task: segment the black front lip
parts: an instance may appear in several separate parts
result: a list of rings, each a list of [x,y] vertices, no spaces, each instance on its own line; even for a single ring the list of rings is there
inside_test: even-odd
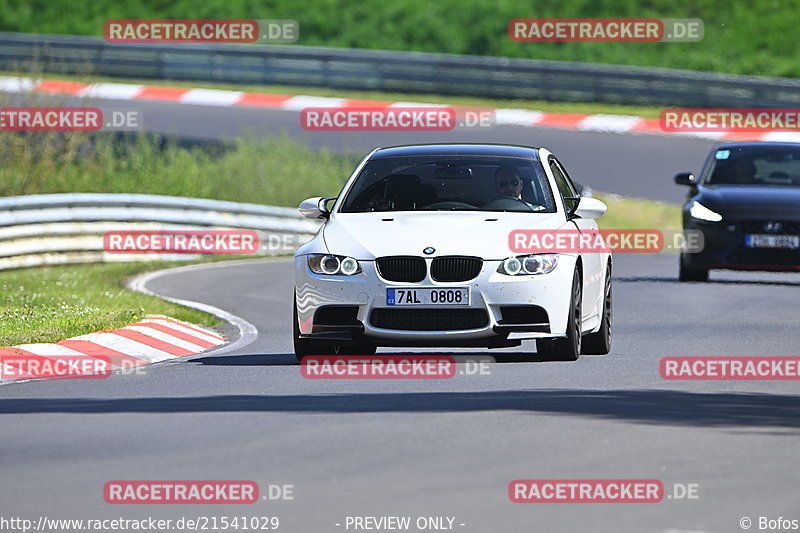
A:
[[[549,333],[551,332],[549,323],[528,324],[509,324],[505,325],[501,323],[493,327],[493,331],[499,334],[506,334],[514,332],[527,333]]]
[[[327,325],[313,324],[311,334],[301,334],[300,337],[308,339],[337,341],[350,342],[354,341],[362,337],[364,332],[364,325],[360,323],[352,326],[334,325]]]

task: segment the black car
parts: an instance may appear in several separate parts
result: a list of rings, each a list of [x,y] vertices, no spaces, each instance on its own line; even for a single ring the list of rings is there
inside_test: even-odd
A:
[[[683,208],[683,230],[700,230],[704,237],[704,246],[701,252],[681,254],[679,276],[680,281],[708,281],[709,269],[792,271],[800,271],[800,143],[760,142],[739,142],[723,144],[715,148],[708,157],[699,178],[688,172],[675,175],[675,183],[690,186],[687,202]]]

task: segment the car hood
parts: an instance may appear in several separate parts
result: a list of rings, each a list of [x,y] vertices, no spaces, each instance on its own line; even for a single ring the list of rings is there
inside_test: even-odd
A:
[[[800,187],[790,187],[766,185],[723,185],[715,186],[711,185],[702,187],[699,195],[694,199],[713,210],[720,211],[764,211],[783,210],[800,216]]]
[[[334,215],[326,224],[323,230],[324,240],[330,253],[351,256],[362,260],[391,255],[410,255],[421,256],[425,247],[435,248],[433,256],[452,255],[468,255],[497,260],[513,255],[509,248],[508,237],[511,231],[519,229],[557,229],[567,224],[562,214],[490,212],[414,212],[351,213]]]

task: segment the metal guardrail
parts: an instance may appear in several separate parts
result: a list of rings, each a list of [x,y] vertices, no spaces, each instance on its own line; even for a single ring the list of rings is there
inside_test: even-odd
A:
[[[104,250],[103,235],[110,231],[159,231],[211,229],[239,229],[256,230],[263,245],[257,255],[289,254],[318,231],[320,222],[303,218],[296,209],[280,207],[202,199],[139,194],[108,194],[72,193],[7,197],[0,198],[0,270],[45,265],[73,263],[196,259],[201,256],[189,254],[129,254],[109,253]]]
[[[178,44],[113,44],[96,37],[5,33],[0,33],[0,70],[97,75],[129,78],[301,86],[523,99],[692,107],[800,107],[800,80],[717,74],[683,70],[475,56],[284,45]]]

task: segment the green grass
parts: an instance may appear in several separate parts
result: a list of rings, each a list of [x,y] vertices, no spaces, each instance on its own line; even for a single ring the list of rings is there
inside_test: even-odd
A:
[[[680,207],[662,202],[635,198],[628,198],[596,192],[594,196],[606,203],[608,207],[607,213],[597,220],[599,225],[602,229],[642,229],[675,230],[682,228]]]
[[[0,272],[0,347],[28,343],[53,342],[95,331],[126,326],[149,314],[163,314],[197,324],[213,326],[220,322],[213,316],[125,289],[123,283],[126,278],[147,271],[174,265],[167,263],[144,263],[140,264],[110,264],[59,266]]]
[[[780,0],[756,0],[749,2],[721,2],[717,0],[522,0],[497,0],[493,2],[454,0],[407,0],[396,2],[377,0],[309,0],[300,4],[292,0],[207,0],[200,3],[189,0],[166,1],[161,0],[72,2],[65,0],[0,0],[0,31],[100,35],[107,19],[214,18],[295,19],[301,25],[298,44],[450,53],[651,66],[758,75],[800,77],[800,63],[796,59],[800,13],[794,4]],[[699,43],[518,43],[507,36],[507,25],[513,18],[574,18],[578,17],[619,18],[701,18],[705,24],[705,38]]]

